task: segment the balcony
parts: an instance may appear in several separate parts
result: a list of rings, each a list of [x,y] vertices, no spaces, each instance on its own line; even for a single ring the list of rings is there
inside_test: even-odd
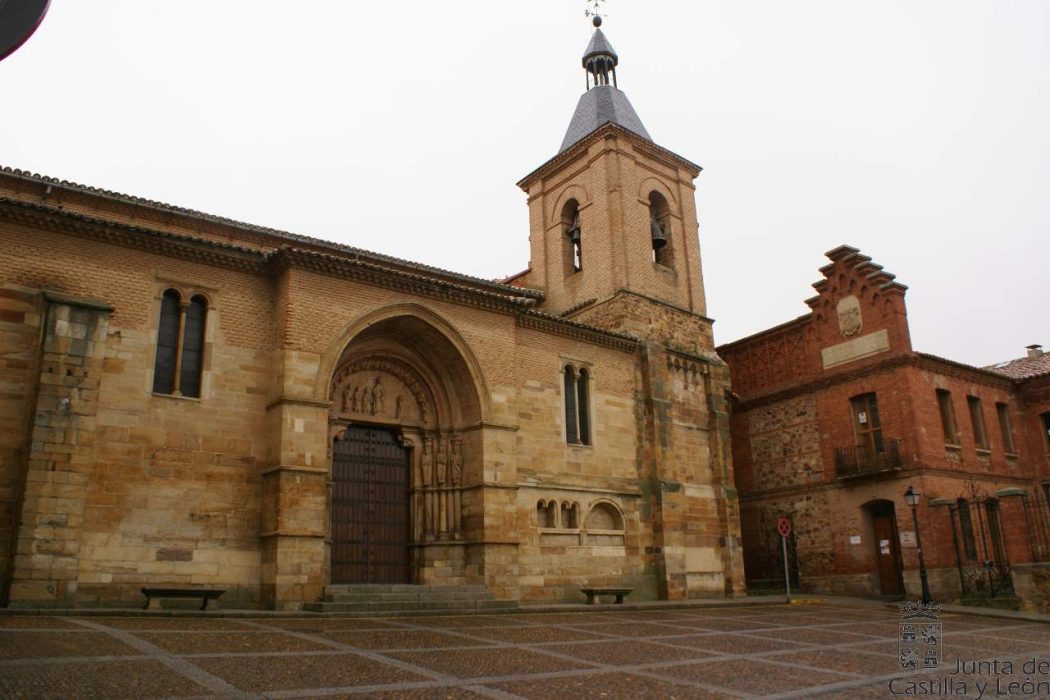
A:
[[[849,478],[874,474],[887,471],[900,469],[902,465],[900,439],[892,438],[883,439],[882,451],[876,451],[873,447],[866,445],[837,448],[835,457],[836,475],[839,478]]]

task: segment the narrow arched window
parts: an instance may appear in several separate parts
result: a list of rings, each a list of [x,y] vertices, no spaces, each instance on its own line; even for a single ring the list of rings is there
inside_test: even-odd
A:
[[[169,289],[163,294],[158,330],[153,392],[163,394],[172,394],[175,390],[175,376],[178,348],[181,308],[181,296],[177,291]]]
[[[576,393],[576,374],[574,369],[570,364],[564,367],[564,391],[566,434],[566,441],[570,444],[578,443],[577,418]]]
[[[670,209],[666,200],[659,192],[653,191],[649,197],[649,211],[650,235],[652,248],[653,262],[668,267],[673,267],[673,250],[670,220]]]
[[[589,374],[586,369],[580,369],[577,381],[577,403],[578,425],[579,441],[583,444],[587,445],[591,444],[589,420]]]
[[[207,300],[201,295],[194,296],[187,304],[182,301],[182,296],[177,290],[167,289],[162,297],[160,318],[158,325],[157,343],[153,387],[154,393],[198,398],[201,393],[201,383],[207,310]]]
[[[563,390],[565,405],[566,437],[567,444],[591,445],[591,436],[589,402],[589,389],[590,381],[588,369],[577,369],[571,364],[564,367],[564,383]]]
[[[207,305],[206,300],[200,296],[194,296],[185,312],[185,327],[182,346],[182,357],[179,389],[184,396],[200,397],[202,363],[203,359],[205,320]]]
[[[563,254],[565,261],[565,274],[569,275],[582,270],[582,231],[578,201],[571,199],[565,205],[562,212],[562,222],[564,233]]]

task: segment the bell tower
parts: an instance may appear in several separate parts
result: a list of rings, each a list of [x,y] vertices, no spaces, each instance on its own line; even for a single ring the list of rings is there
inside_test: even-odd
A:
[[[517,184],[529,195],[531,261],[529,270],[507,281],[544,291],[543,309],[550,314],[638,338],[635,413],[637,419],[636,482],[652,528],[640,537],[640,556],[657,581],[661,598],[672,599],[741,594],[744,589],[738,501],[732,472],[727,401],[730,383],[728,369],[714,351],[711,320],[706,316],[694,183],[702,168],[655,143],[617,82],[618,55],[601,29],[601,17],[594,17],[594,31],[581,61],[587,81],[558,153]],[[594,375],[592,385],[597,393],[600,376]]]
[[[616,71],[620,58],[601,28],[601,17],[595,16],[594,32],[581,60],[587,82],[557,154],[518,183],[527,194],[530,213],[530,271],[514,282],[545,291],[545,309],[593,324],[598,309],[624,306],[623,296],[660,302],[687,315],[704,317],[706,309],[701,269],[694,181],[702,168],[655,143],[623,91],[619,89]],[[644,327],[612,327],[604,321],[595,324],[636,333]]]

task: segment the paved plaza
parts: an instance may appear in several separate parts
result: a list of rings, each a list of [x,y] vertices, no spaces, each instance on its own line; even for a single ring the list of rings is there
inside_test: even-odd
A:
[[[564,698],[891,697],[890,684],[900,694],[977,696],[983,683],[986,698],[1005,695],[1015,681],[1014,697],[1050,694],[1050,624],[949,613],[940,615],[943,660],[938,670],[911,676],[900,670],[898,644],[901,620],[898,610],[885,606],[828,602],[819,604],[677,609],[624,610],[609,606],[593,611],[435,617],[341,618],[328,617],[0,616],[0,698],[108,698],[193,697]],[[962,673],[955,673],[959,660],[965,662]],[[989,661],[974,669],[969,662]]]

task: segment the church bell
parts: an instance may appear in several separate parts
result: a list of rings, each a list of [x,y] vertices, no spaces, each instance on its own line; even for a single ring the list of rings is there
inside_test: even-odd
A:
[[[579,245],[581,241],[581,230],[579,212],[574,215],[572,226],[568,233],[572,244],[575,245]]]
[[[658,249],[664,247],[667,243],[667,237],[660,223],[656,219],[655,217],[651,217],[651,234],[653,247]]]

